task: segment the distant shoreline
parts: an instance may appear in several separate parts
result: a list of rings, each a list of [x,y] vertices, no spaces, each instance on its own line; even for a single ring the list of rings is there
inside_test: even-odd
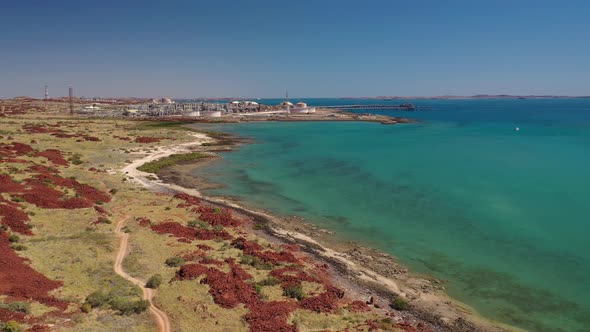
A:
[[[502,94],[498,95],[486,94],[479,94],[477,95],[451,95],[429,96],[353,96],[331,97],[305,97],[291,98],[294,100],[332,99],[343,100],[406,100],[410,99],[419,100],[454,100],[477,99],[590,99],[590,95],[580,96],[556,95],[512,95]],[[257,100],[282,100],[282,97],[266,97],[262,98],[250,97],[174,97],[173,100],[180,101],[234,101]],[[132,104],[137,103],[144,102],[152,98],[150,97],[106,97],[91,97],[90,101],[95,100],[104,103],[110,101],[118,101]],[[68,102],[67,96],[56,97],[46,100],[39,98],[24,96],[20,96],[8,97],[0,97],[0,100],[19,100],[36,101],[59,102]],[[74,97],[74,103],[80,103],[80,97]]]

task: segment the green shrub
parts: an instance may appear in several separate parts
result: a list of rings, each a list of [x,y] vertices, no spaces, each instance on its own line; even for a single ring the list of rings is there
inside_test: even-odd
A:
[[[16,251],[22,251],[27,250],[27,247],[21,244],[14,244],[16,245],[12,245],[11,248]]]
[[[91,311],[88,309],[99,307],[108,307],[122,315],[129,315],[145,311],[149,306],[149,302],[141,299],[137,300],[133,300],[123,296],[117,295],[112,290],[109,294],[98,291],[92,293],[86,298],[86,302],[82,307],[82,311],[86,310]]]
[[[242,255],[240,261],[241,264],[249,265],[257,269],[268,270],[272,269],[273,265],[270,263],[262,261],[260,258],[250,255]]]
[[[9,240],[10,242],[15,243],[19,242],[20,241],[20,237],[18,235],[14,234],[12,234],[11,236],[10,234]]]
[[[162,278],[161,275],[157,274],[156,274],[151,277],[148,280],[145,286],[145,287],[149,288],[156,289],[160,286],[162,282]]]
[[[92,293],[86,298],[86,303],[87,303],[93,308],[99,307],[104,305],[108,303],[109,301],[109,295],[99,291],[96,291]]]
[[[200,220],[192,220],[188,222],[188,226],[194,228],[207,229],[209,228],[209,224]]]
[[[134,301],[121,297],[116,296],[112,298],[109,302],[111,309],[118,311],[122,315],[128,315],[140,313],[148,309],[149,305],[149,302],[145,300],[138,300]]]
[[[267,228],[267,225],[266,224],[261,222],[258,222],[254,224],[252,228],[254,230],[263,230]]]
[[[179,162],[186,161],[191,161],[206,157],[208,156],[202,153],[195,152],[193,153],[179,154],[175,154],[153,161],[144,164],[137,168],[139,170],[143,172],[152,173],[156,173],[163,168],[171,166]]]
[[[400,311],[404,311],[409,309],[409,303],[403,298],[398,296],[393,299],[390,305],[393,309]]]
[[[16,301],[17,302],[5,303],[0,303],[0,308],[8,310],[15,312],[19,312],[27,314],[30,313],[30,307],[29,303]]]
[[[257,284],[254,284],[255,290],[260,300],[266,301],[268,300],[268,296],[267,295],[263,293],[262,288],[263,290],[263,287]]]
[[[13,321],[8,321],[8,322],[3,325],[5,326],[2,326],[2,331],[5,332],[18,332],[22,331],[22,329],[18,323],[19,322]]]
[[[185,260],[181,257],[173,257],[166,259],[165,264],[170,267],[179,267],[185,264]]]
[[[306,296],[303,291],[301,285],[293,285],[285,288],[284,287],[283,294],[285,296],[289,296],[287,297],[298,299],[296,300],[301,300],[305,298]]]
[[[259,282],[258,281],[258,285],[265,286],[273,286],[279,284],[280,284],[281,281],[277,278],[272,276],[269,276],[269,277]]]
[[[83,303],[81,307],[81,311],[84,313],[88,313],[91,312],[92,308],[92,307],[88,302],[84,302],[86,303]]]

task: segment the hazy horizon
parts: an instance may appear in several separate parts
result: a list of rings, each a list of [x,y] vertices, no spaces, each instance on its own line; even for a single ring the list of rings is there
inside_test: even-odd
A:
[[[365,96],[469,96],[483,94],[589,96],[590,46],[590,3],[578,0],[561,3],[554,1],[512,1],[502,0],[486,3],[459,0],[443,2],[424,0],[410,3],[399,1],[371,1],[361,4],[352,1],[292,2],[259,0],[245,3],[228,1],[210,2],[177,1],[147,4],[139,1],[86,3],[69,0],[56,2],[13,2],[4,4],[0,19],[0,40],[4,46],[1,59],[0,98],[20,96],[43,97],[43,85],[48,84],[50,97],[67,95],[67,86],[72,85],[77,96],[118,96],[192,98],[207,96],[262,98],[283,98],[286,87],[294,98]]]

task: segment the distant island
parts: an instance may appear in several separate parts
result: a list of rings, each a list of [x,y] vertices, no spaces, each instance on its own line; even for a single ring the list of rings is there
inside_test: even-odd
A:
[[[434,96],[387,96],[365,97],[342,97],[337,99],[350,99],[377,100],[388,100],[411,99],[547,99],[552,98],[556,99],[561,98],[590,98],[590,96],[573,96],[551,95],[510,95],[502,94],[498,95],[482,94],[467,96],[450,95]]]

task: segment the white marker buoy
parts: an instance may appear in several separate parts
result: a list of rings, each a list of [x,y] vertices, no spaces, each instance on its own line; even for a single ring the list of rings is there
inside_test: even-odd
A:
[[[519,131],[521,129],[519,127],[515,127],[515,131]]]

